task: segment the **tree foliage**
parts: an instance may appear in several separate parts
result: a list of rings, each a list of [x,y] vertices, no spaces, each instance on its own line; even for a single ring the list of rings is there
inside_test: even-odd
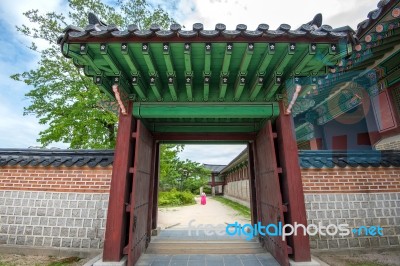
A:
[[[161,190],[169,190],[174,188],[178,190],[183,191],[187,190],[193,193],[197,193],[199,188],[207,184],[210,174],[209,170],[205,168],[199,163],[188,160],[183,161],[179,159],[178,155],[183,149],[183,145],[162,144],[160,150],[160,186]]]
[[[112,6],[106,4],[99,0],[68,0],[68,9],[63,13],[50,12],[43,14],[38,10],[30,10],[24,13],[31,23],[29,26],[25,25],[17,26],[17,31],[28,37],[46,42],[46,49],[40,49],[34,41],[29,48],[39,54],[40,58],[36,68],[22,73],[18,73],[10,76],[15,80],[24,82],[34,88],[25,95],[30,99],[31,103],[24,111],[25,115],[32,114],[39,118],[39,123],[49,126],[39,134],[38,141],[45,147],[53,142],[59,142],[70,143],[70,148],[114,148],[116,136],[117,118],[115,114],[103,108],[99,103],[107,99],[88,77],[84,76],[83,71],[75,67],[70,59],[64,58],[57,43],[58,38],[67,25],[73,25],[83,27],[87,25],[87,15],[89,11],[98,15],[101,20],[108,24],[114,24],[123,28],[130,24],[136,24],[140,27],[147,28],[154,22],[165,28],[169,26],[173,21],[166,12],[159,7],[153,8],[144,0],[119,0]]]

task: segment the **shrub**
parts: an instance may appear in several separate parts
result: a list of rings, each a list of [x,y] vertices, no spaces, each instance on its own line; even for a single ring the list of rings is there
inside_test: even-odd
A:
[[[163,192],[159,192],[159,206],[175,206],[188,205],[195,204],[194,195],[188,191],[184,191],[182,192],[175,189],[170,190],[172,191]]]
[[[210,195],[211,193],[211,187],[209,186],[205,186],[204,188],[203,186],[203,191],[205,194]]]

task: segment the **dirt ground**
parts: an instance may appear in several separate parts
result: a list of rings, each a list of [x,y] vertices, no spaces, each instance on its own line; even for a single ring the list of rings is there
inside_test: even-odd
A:
[[[71,266],[81,266],[91,259],[89,258],[85,259],[81,259],[73,257],[67,258],[63,258],[48,256],[37,256],[10,254],[0,254],[0,266],[62,266],[66,265]]]
[[[187,206],[166,208],[159,208],[158,215],[158,225],[156,225],[162,229],[167,227],[180,228],[185,228],[189,227],[189,222],[192,221],[191,225],[194,226],[210,224],[215,225],[226,225],[226,223],[232,223],[237,222],[241,224],[245,224],[250,222],[250,220],[244,218],[238,214],[238,212],[207,196],[207,201],[206,205],[200,205],[200,197],[196,197],[196,204]]]
[[[329,265],[336,266],[400,266],[400,247],[395,248],[381,249],[364,249],[360,250],[338,251],[322,251],[313,252],[313,255]]]

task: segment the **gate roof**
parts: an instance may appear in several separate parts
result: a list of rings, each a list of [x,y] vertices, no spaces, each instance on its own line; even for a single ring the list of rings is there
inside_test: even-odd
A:
[[[255,30],[248,30],[246,25],[240,24],[234,30],[227,30],[224,24],[216,24],[215,29],[205,30],[201,23],[195,23],[192,30],[183,30],[179,24],[172,24],[169,30],[160,29],[156,24],[147,29],[140,29],[134,25],[130,25],[123,31],[112,25],[105,25],[94,14],[89,14],[89,25],[83,29],[72,26],[67,27],[64,34],[59,40],[62,52],[65,56],[71,58],[77,67],[83,68],[85,75],[92,77],[95,83],[114,101],[116,97],[112,89],[113,84],[119,84],[122,100],[128,98],[134,101],[133,115],[141,119],[151,131],[160,132],[256,132],[266,119],[272,119],[278,115],[279,111],[276,101],[282,93],[294,90],[294,86],[300,78],[306,84],[316,84],[318,77],[326,75],[343,58],[349,55],[356,44],[355,32],[348,26],[334,29],[328,25],[322,25],[322,15],[316,15],[313,20],[294,29],[290,25],[282,24],[276,29],[270,29],[267,24],[260,24]]]

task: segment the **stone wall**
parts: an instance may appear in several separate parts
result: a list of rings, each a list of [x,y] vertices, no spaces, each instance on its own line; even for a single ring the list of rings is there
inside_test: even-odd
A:
[[[325,249],[365,247],[383,247],[400,245],[400,167],[334,167],[332,168],[301,168],[308,224],[321,224],[325,226],[329,224],[348,224],[350,229],[357,228],[361,226],[381,226],[383,230],[383,237],[364,235],[359,236],[352,234],[347,237],[333,236],[322,236],[318,235],[310,238],[311,247],[315,249]],[[248,190],[248,176],[239,176],[245,180],[234,181],[238,173],[232,172],[228,177],[229,182],[225,185],[225,194],[228,198],[239,202],[245,200],[243,204],[249,206],[250,202]]]
[[[248,178],[247,180],[242,180],[230,182],[225,185],[224,190],[224,195],[244,201],[250,203],[249,183],[249,182]]]
[[[318,225],[320,223],[325,226],[329,224],[348,224],[350,228],[358,228],[361,226],[381,226],[383,229],[383,236],[368,236],[364,234],[358,236],[353,233],[347,237],[318,236],[310,237],[311,248],[318,249],[352,248],[365,247],[382,247],[399,245],[400,235],[400,192],[387,193],[339,193],[323,194],[319,193],[305,194],[305,198],[308,224],[314,224]]]
[[[110,180],[112,170],[111,166],[105,167],[62,167],[2,166],[0,172],[0,244],[33,246],[37,247],[72,248],[78,248],[97,249],[102,248],[103,244],[107,213]]]
[[[0,232],[0,244],[19,245],[27,245],[41,247],[89,248],[97,249],[102,248],[106,221],[108,202],[108,194],[90,193],[76,193],[32,191],[0,191],[0,219],[1,223]]]

